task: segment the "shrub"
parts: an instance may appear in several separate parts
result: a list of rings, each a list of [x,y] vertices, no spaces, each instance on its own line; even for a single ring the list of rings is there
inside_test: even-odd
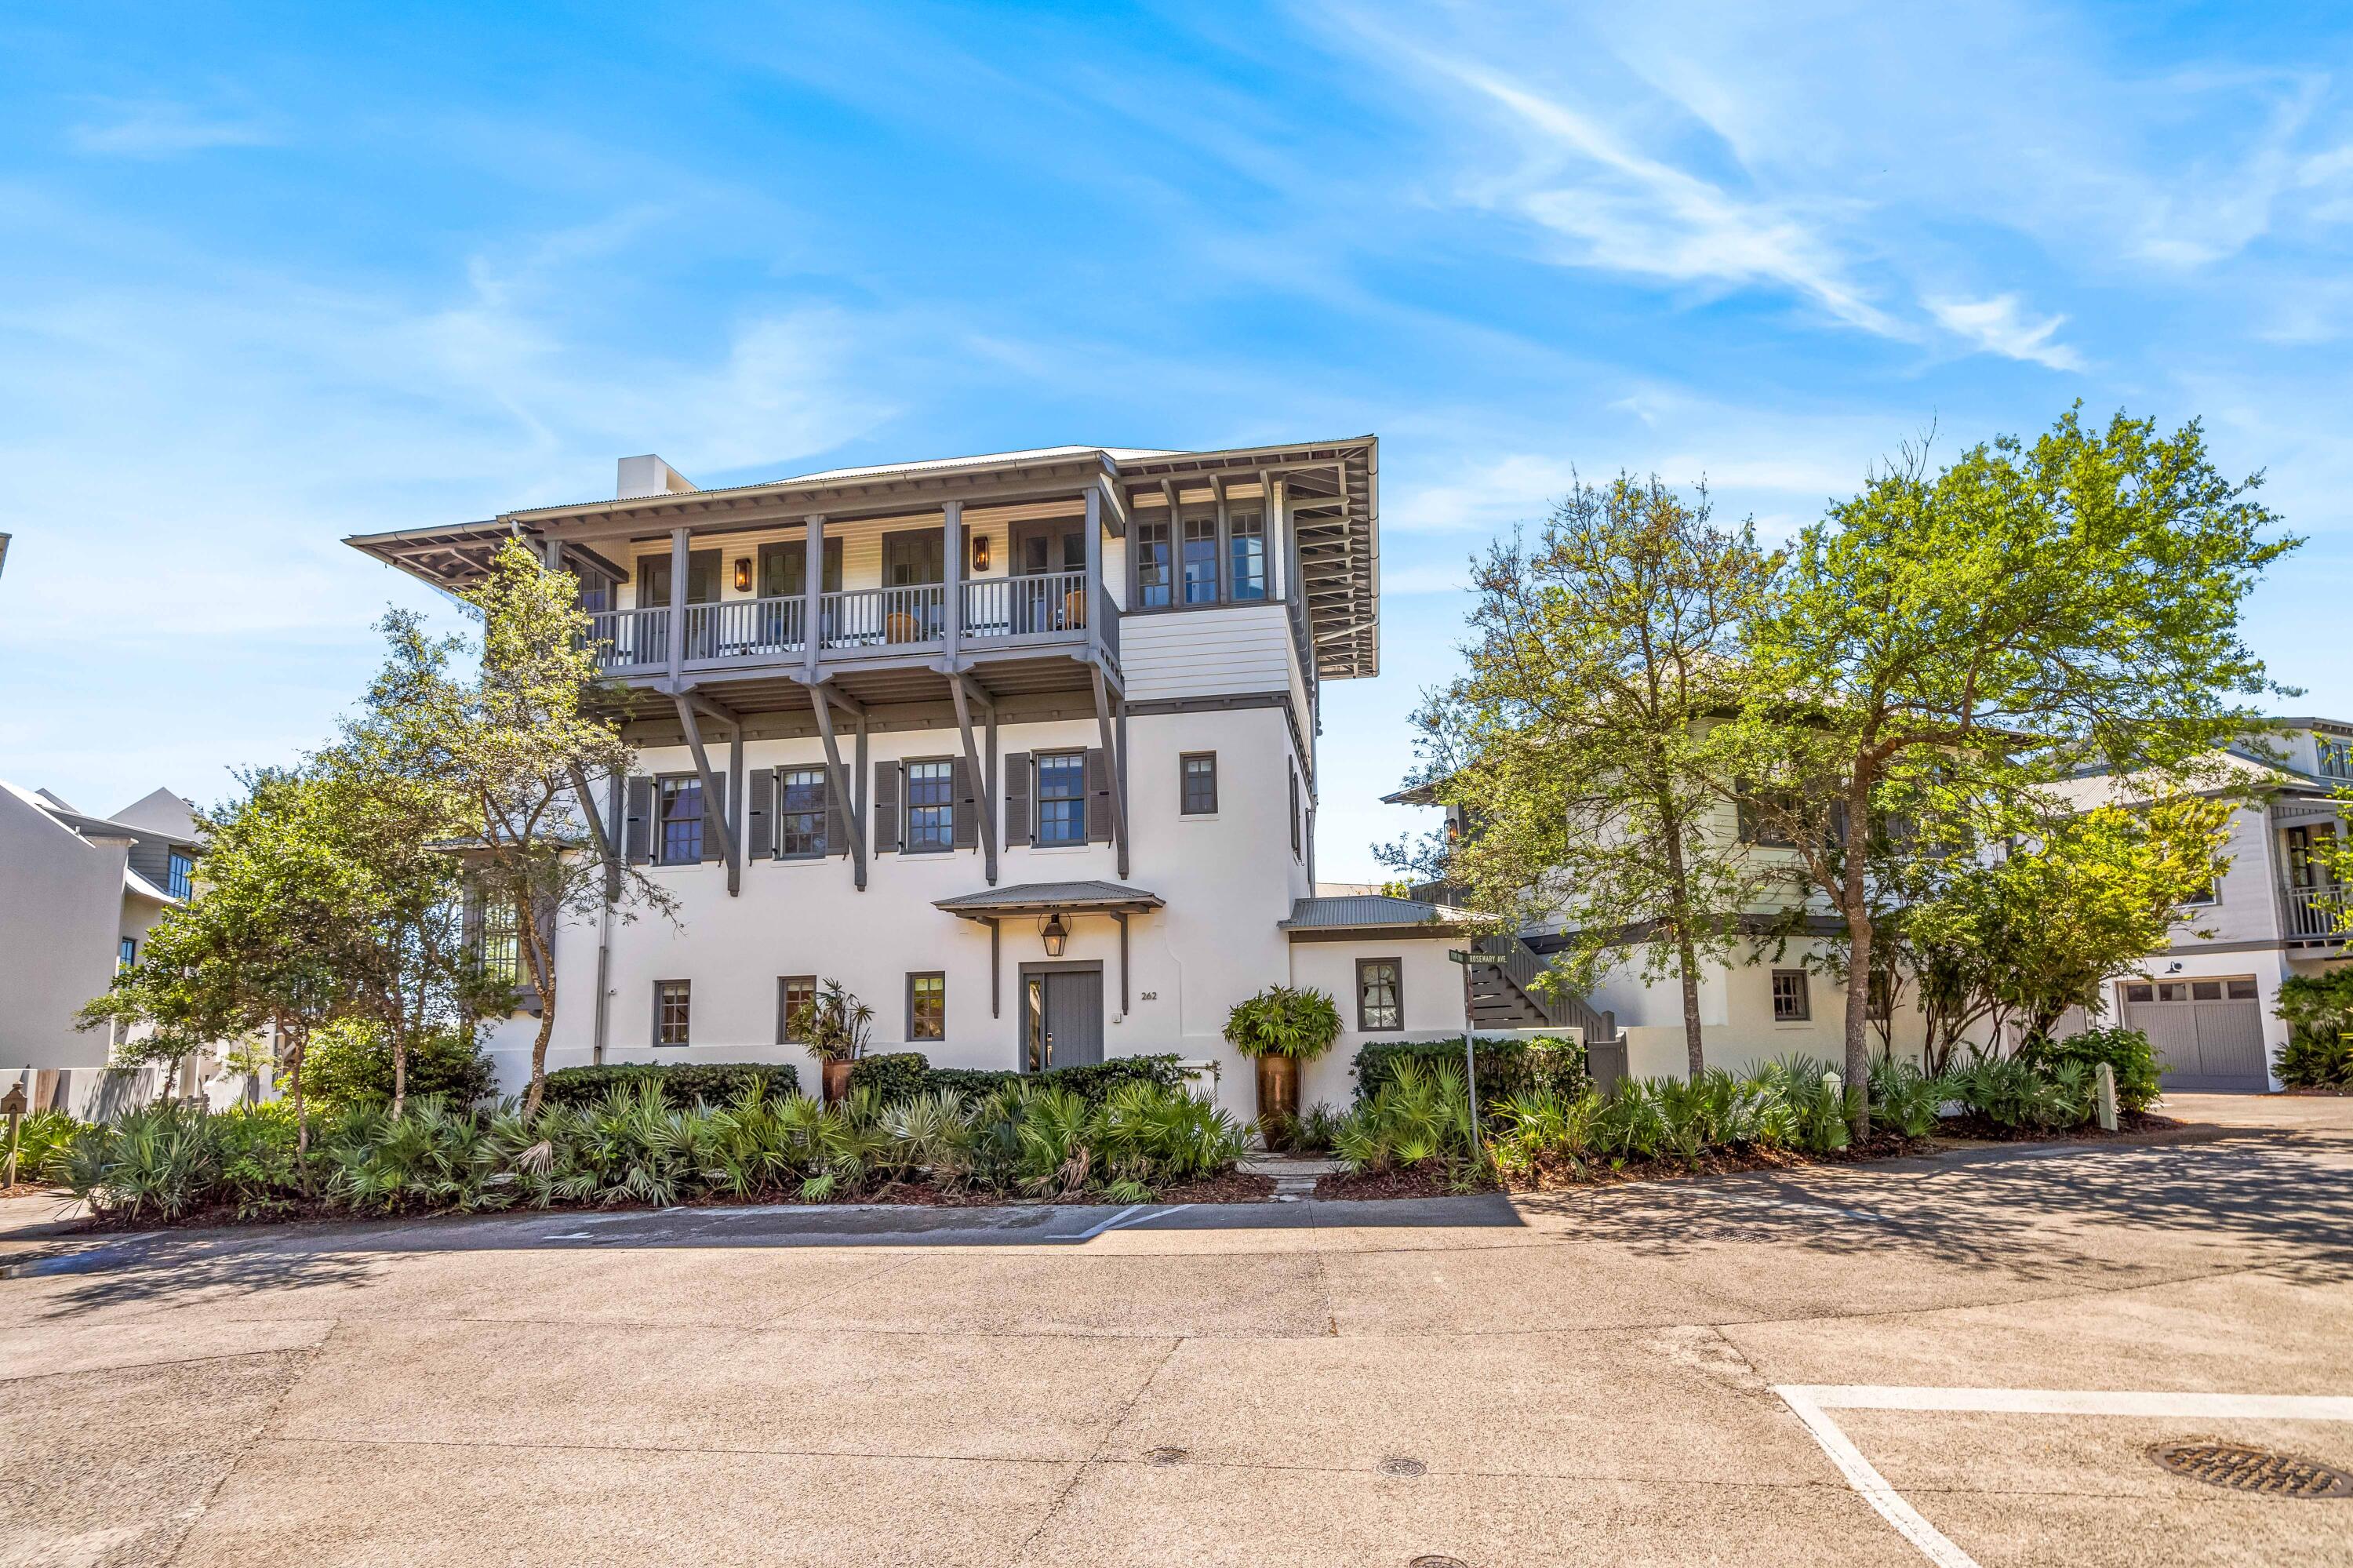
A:
[[[2119,1108],[2127,1112],[2139,1113],[2161,1097],[2159,1073],[2154,1050],[2145,1033],[2121,1027],[2088,1031],[2059,1040],[2039,1039],[2027,1042],[2017,1053],[2017,1058],[2045,1076],[2051,1076],[2062,1063],[2079,1063],[2087,1074],[2094,1074],[2098,1064],[2106,1063],[2113,1070]]]
[[[2279,1075],[2289,1086],[2307,1087],[2353,1087],[2353,967],[2315,976],[2293,976],[2280,983],[2274,1012],[2290,1025],[2290,1038],[2280,1057]]]
[[[2318,1088],[2353,1088],[2353,1033],[2331,1040],[2300,1031],[2294,1033],[2280,1054],[2278,1070],[2282,1080],[2290,1086]]]
[[[2094,1089],[2090,1069],[2078,1060],[2056,1063],[2046,1074],[2021,1056],[2000,1057],[1979,1052],[1968,1065],[1956,1069],[1947,1078],[1953,1097],[2003,1128],[2058,1130],[2082,1126],[2093,1114]]]
[[[61,1148],[83,1124],[68,1113],[54,1109],[31,1113],[22,1118],[18,1126],[17,1165],[19,1181],[35,1181],[48,1180],[49,1166]],[[0,1160],[5,1160],[5,1150],[0,1147]]]
[[[1379,1172],[1438,1159],[1452,1163],[1474,1155],[1469,1101],[1461,1068],[1449,1063],[1431,1066],[1411,1056],[1397,1061],[1377,1091],[1358,1103],[1335,1127],[1332,1139],[1333,1152],[1356,1172]]]
[[[328,1111],[364,1105],[388,1104],[394,1088],[391,1044],[381,1028],[364,1021],[346,1020],[316,1031],[303,1054],[302,1082],[305,1094]],[[413,1041],[408,1054],[406,1091],[409,1097],[437,1097],[468,1107],[492,1096],[496,1086],[493,1068],[476,1043],[471,1030],[438,1029],[426,1032]]]
[[[1245,1057],[1280,1056],[1303,1061],[1320,1057],[1335,1044],[1343,1025],[1332,996],[1320,991],[1272,985],[1231,1008],[1223,1035]]]
[[[1472,1051],[1480,1103],[1543,1091],[1567,1096],[1581,1094],[1588,1086],[1583,1048],[1572,1038],[1542,1035],[1531,1041],[1492,1037],[1475,1038]],[[1390,1080],[1398,1063],[1411,1059],[1430,1069],[1452,1064],[1459,1078],[1464,1053],[1463,1037],[1449,1040],[1412,1043],[1370,1043],[1359,1047],[1355,1064],[1358,1100],[1373,1097]]]
[[[933,1086],[927,1081],[933,1074],[926,1057],[920,1052],[910,1051],[866,1055],[857,1059],[851,1065],[849,1080],[851,1090],[871,1089],[884,1106],[916,1098],[931,1091]]]
[[[1914,1063],[1884,1055],[1873,1062],[1870,1074],[1868,1093],[1875,1120],[1894,1127],[1907,1138],[1925,1138],[1937,1128],[1943,1102],[1949,1097],[1943,1077],[1926,1074]]]
[[[950,1091],[969,1106],[1015,1083],[1039,1089],[1062,1089],[1093,1105],[1104,1102],[1123,1085],[1140,1082],[1173,1089],[1182,1087],[1185,1078],[1174,1054],[1106,1059],[1101,1063],[1074,1065],[1027,1075],[1012,1071],[932,1067],[922,1053],[903,1052],[860,1058],[851,1068],[851,1087],[872,1087],[884,1106],[927,1095]]]
[[[562,1068],[546,1075],[544,1103],[577,1107],[597,1105],[616,1087],[634,1092],[642,1082],[656,1083],[665,1103],[673,1108],[689,1109],[698,1101],[714,1105],[730,1103],[755,1088],[768,1098],[784,1098],[799,1094],[797,1067],[789,1064],[672,1064],[632,1063]]]

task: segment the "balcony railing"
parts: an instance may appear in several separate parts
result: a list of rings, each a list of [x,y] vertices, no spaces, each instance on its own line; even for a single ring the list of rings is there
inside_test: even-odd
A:
[[[2290,886],[2283,889],[2283,908],[2286,935],[2293,938],[2348,938],[2348,933],[2343,920],[2348,906],[2348,891],[2339,885],[2316,887]]]
[[[1085,574],[1080,571],[972,580],[963,585],[964,612],[960,636],[969,640],[1082,630],[1087,623],[1088,598]]]
[[[611,610],[591,614],[591,640],[597,647],[601,667],[607,672],[623,672],[666,664],[669,659],[670,608],[658,606],[641,609]]]
[[[683,656],[690,661],[757,657],[803,651],[805,644],[806,599],[798,597],[775,597],[687,606],[687,643]]]

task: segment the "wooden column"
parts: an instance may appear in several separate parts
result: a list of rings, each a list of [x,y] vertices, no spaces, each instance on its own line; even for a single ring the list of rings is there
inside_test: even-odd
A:
[[[942,632],[944,659],[951,673],[956,669],[962,631],[963,576],[965,568],[961,501],[949,500],[944,506],[944,611],[945,619]]]
[[[669,666],[673,691],[681,676],[686,647],[686,601],[689,570],[689,530],[682,526],[673,529],[671,556],[672,572],[670,599]]]
[[[824,575],[824,515],[817,514],[807,519],[806,537],[804,658],[805,680],[815,683],[823,640],[822,613],[822,586]]]

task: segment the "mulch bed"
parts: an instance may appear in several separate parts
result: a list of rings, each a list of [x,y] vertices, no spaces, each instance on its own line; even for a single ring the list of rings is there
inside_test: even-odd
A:
[[[1442,1164],[1429,1160],[1419,1165],[1401,1168],[1384,1172],[1333,1173],[1318,1177],[1314,1195],[1319,1200],[1378,1200],[1430,1198],[1461,1195],[1466,1192],[1497,1191],[1493,1182],[1482,1177],[1476,1185],[1457,1185]]]
[[[1936,1137],[1945,1139],[1991,1142],[2095,1141],[2126,1139],[2186,1128],[2193,1124],[2153,1113],[2119,1111],[2117,1131],[2109,1132],[2094,1124],[2072,1129],[2058,1130],[2026,1128],[2006,1128],[1986,1117],[1974,1113],[1942,1119]]]
[[[2353,1097],[2353,1086],[2292,1086],[2281,1091],[2284,1095],[2316,1097]]]
[[[1929,1151],[1935,1146],[1927,1139],[1910,1139],[1894,1131],[1880,1130],[1860,1144],[1820,1155],[1790,1149],[1709,1150],[1694,1164],[1672,1158],[1634,1159],[1614,1165],[1605,1160],[1589,1160],[1574,1164],[1565,1159],[1541,1156],[1532,1178],[1510,1178],[1507,1184],[1513,1192],[1543,1192],[1632,1181],[1676,1180],[1830,1165],[1846,1165],[1906,1157]]]
[[[41,1182],[20,1181],[11,1186],[0,1186],[0,1200],[32,1197],[47,1194],[63,1196],[62,1190]]]

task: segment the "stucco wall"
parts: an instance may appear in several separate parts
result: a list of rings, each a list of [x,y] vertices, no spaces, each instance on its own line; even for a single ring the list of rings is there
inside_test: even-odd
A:
[[[1461,1035],[1465,1026],[1462,969],[1447,956],[1462,939],[1400,936],[1345,941],[1295,940],[1290,944],[1291,984],[1326,991],[1335,1000],[1344,1028],[1335,1047],[1323,1058],[1303,1065],[1300,1098],[1304,1107],[1321,1101],[1344,1111],[1355,1097],[1354,1064],[1358,1048],[1369,1041],[1398,1041]],[[1356,962],[1372,958],[1398,958],[1402,966],[1403,1029],[1368,1033],[1357,1029]]]
[[[80,1005],[104,991],[111,980],[125,915],[123,874],[129,840],[87,841],[11,792],[0,789],[0,1068],[41,1067],[75,1069],[73,1092],[78,1102],[91,1090],[110,1048],[105,1032],[77,1033],[72,1021]]]

